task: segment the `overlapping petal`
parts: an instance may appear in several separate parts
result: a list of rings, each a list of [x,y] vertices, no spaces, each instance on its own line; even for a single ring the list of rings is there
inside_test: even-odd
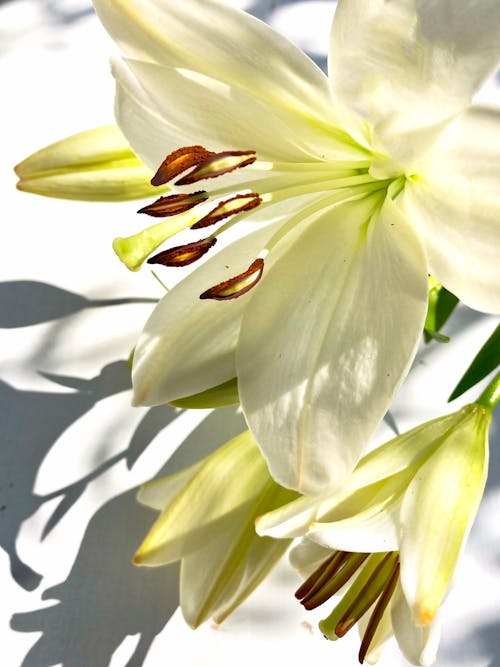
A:
[[[383,0],[339,0],[332,31],[329,70],[333,93],[338,100],[370,122],[377,136],[393,158],[407,159],[422,151],[423,142],[431,142],[446,121],[466,107],[481,84],[494,70],[500,59],[500,6],[497,0],[461,0],[460,4],[452,0],[394,0],[390,2]]]
[[[388,197],[379,214],[374,216],[373,202],[369,200],[348,203],[321,213],[266,274],[245,311],[237,353],[237,367],[241,402],[247,421],[269,464],[272,475],[283,485],[307,493],[318,493],[341,483],[354,467],[408,367],[419,338],[427,303],[426,263],[418,238]]]
[[[136,346],[132,374],[135,404],[156,405],[195,394],[230,380],[236,376],[235,351],[243,312],[252,294],[244,295],[230,304],[211,300],[200,300],[200,296],[206,289],[247,269],[279,224],[279,222],[260,229],[225,248],[175,286],[159,303],[148,320]]]
[[[405,188],[405,201],[425,246],[429,261],[429,272],[470,307],[492,313],[500,313],[500,287],[498,249],[500,245],[500,189],[498,185],[498,175],[500,168],[500,112],[492,109],[473,107],[451,126],[422,165],[422,172],[417,180],[409,180]]]
[[[314,131],[322,131],[326,141],[335,123],[328,82],[321,70],[301,51],[262,22],[247,14],[215,0],[95,0],[94,5],[103,24],[128,57],[168,66],[196,71],[244,92],[285,119],[303,118],[304,124]]]
[[[259,159],[301,161],[323,159],[329,144],[334,151],[337,144],[308,126],[300,117],[293,117],[285,121],[275,115],[273,107],[260,102],[249,92],[193,70],[180,69],[143,61],[114,59],[113,73],[120,87],[118,108],[127,108],[129,104],[138,105],[147,110],[153,110],[158,117],[165,120],[159,147],[152,144],[142,146],[143,141],[149,141],[142,127],[125,121],[120,123],[130,142],[142,149],[141,154],[150,153],[148,164],[155,160],[157,167],[165,155],[181,145],[201,144],[212,150],[218,151],[234,149],[257,150]],[[163,155],[158,162],[159,149],[163,150]]]

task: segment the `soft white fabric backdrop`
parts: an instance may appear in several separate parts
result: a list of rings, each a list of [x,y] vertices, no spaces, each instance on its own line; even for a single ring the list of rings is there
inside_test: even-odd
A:
[[[185,626],[177,609],[177,566],[150,570],[132,568],[129,560],[155,514],[135,503],[134,488],[161,471],[172,472],[200,457],[241,430],[241,418],[232,407],[214,413],[181,411],[168,408],[131,409],[125,361],[141,325],[162,290],[147,271],[132,275],[118,263],[110,247],[113,236],[131,233],[140,227],[135,204],[80,204],[44,199],[16,192],[12,166],[32,151],[62,136],[112,121],[113,87],[107,63],[112,47],[85,0],[0,0],[0,75],[2,83],[1,177],[3,221],[0,299],[2,444],[0,450],[0,552],[2,648],[1,664],[10,667],[122,667],[204,664],[208,667],[251,666],[258,660],[270,665],[275,659],[294,667],[307,663],[357,665],[357,634],[334,644],[324,641],[314,625],[323,614],[306,614],[292,597],[298,580],[284,562],[260,590],[218,630],[209,624],[194,633]],[[499,418],[492,428],[492,463],[487,490],[449,603],[438,665],[442,667],[492,667],[500,665],[500,576],[498,511],[500,507]],[[400,431],[447,411],[446,397],[478,348],[496,326],[496,319],[460,309],[445,330],[454,337],[451,346],[430,345],[421,352],[389,418],[378,431],[379,443],[391,436],[394,423]],[[232,4],[254,11],[299,44],[324,68],[333,1],[232,0]],[[383,667],[407,665],[391,643],[380,662]],[[500,103],[498,77],[484,88],[480,97]],[[456,405],[476,395],[473,391]],[[178,279],[169,272],[167,282]]]

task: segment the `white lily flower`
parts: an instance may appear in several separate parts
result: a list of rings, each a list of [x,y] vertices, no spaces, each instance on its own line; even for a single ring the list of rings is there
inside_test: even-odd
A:
[[[490,403],[467,405],[456,413],[430,421],[390,441],[362,459],[341,491],[320,497],[303,497],[260,518],[256,523],[259,534],[287,538],[306,535],[306,540],[291,553],[292,563],[309,578],[297,594],[306,608],[314,608],[331,597],[358,572],[345,596],[319,628],[331,639],[342,636],[360,619],[363,638],[359,661],[375,659],[386,640],[393,632],[407,658],[415,664],[429,665],[434,661],[439,637],[439,609],[448,591],[450,583],[478,509],[486,481],[488,465],[488,431],[491,419]]]
[[[221,251],[172,290],[158,305],[137,344],[133,372],[135,403],[151,405],[188,397],[237,378],[241,408],[277,482],[310,494],[337,487],[353,469],[413,360],[426,314],[428,272],[472,308],[500,313],[500,189],[497,175],[500,162],[500,114],[470,105],[472,96],[500,60],[500,5],[497,0],[451,2],[428,0],[339,0],[331,35],[328,79],[302,52],[257,19],[214,0],[94,0],[98,16],[126,55],[112,65],[117,84],[116,114],[119,125],[136,153],[150,166],[158,169],[153,184],[174,180],[181,192],[142,209],[152,215],[173,216],[129,239],[117,239],[113,247],[133,270],[168,237],[189,226],[199,229],[226,220],[212,235],[162,252],[150,261],[178,267],[206,254],[222,232],[241,220],[276,220]],[[218,189],[200,190],[199,181],[216,177],[224,184]]]
[[[232,440],[201,461],[174,475],[144,484],[138,495],[139,501],[161,512],[133,559],[136,565],[157,566],[181,559],[180,606],[185,619],[192,627],[196,627],[212,616],[219,624],[256,588],[286,551],[290,541],[257,536],[253,523],[258,515],[290,501],[296,494],[277,485],[270,476],[265,463],[248,430]]]

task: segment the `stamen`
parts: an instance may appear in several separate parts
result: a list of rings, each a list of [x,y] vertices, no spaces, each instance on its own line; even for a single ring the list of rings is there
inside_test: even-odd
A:
[[[337,624],[335,628],[335,635],[340,638],[346,634],[372,605],[386,587],[392,576],[396,559],[398,558],[398,554],[393,552],[389,552],[375,569],[364,586]]]
[[[256,193],[252,192],[247,194],[239,194],[225,201],[220,202],[215,208],[206,215],[191,226],[191,229],[203,228],[213,224],[236,213],[250,210],[258,206],[262,201],[261,197]]]
[[[194,207],[199,203],[208,199],[208,196],[204,190],[189,194],[177,194],[161,197],[154,202],[138,210],[138,213],[143,213],[155,217],[167,217],[182,213]]]
[[[322,579],[325,572],[329,572],[331,565],[335,568],[340,566],[340,563],[345,556],[345,552],[338,551],[334,551],[301,585],[295,592],[295,597],[300,600],[310,593],[313,589]]]
[[[165,266],[180,267],[193,263],[202,257],[216,243],[217,239],[210,237],[209,238],[171,248],[161,252],[146,261],[150,264],[160,264]]]
[[[399,575],[400,566],[398,561],[395,565],[391,576],[371,615],[362,640],[358,656],[359,662],[362,665],[364,661],[386,608],[395,590]]]
[[[196,162],[196,167],[188,174],[182,178],[176,181],[175,185],[186,185],[191,184],[203,179],[213,178],[231,172],[236,169],[244,167],[253,163],[256,161],[255,151],[251,150],[249,151],[228,151],[217,153],[211,153],[203,160]]]
[[[319,586],[306,595],[301,602],[305,609],[310,610],[319,606],[325,602],[339,591],[349,580],[355,573],[366,559],[369,554],[359,553],[343,553],[344,558],[340,562],[335,572],[329,574],[327,570]]]
[[[228,280],[222,282],[205,291],[200,295],[200,299],[226,300],[236,298],[241,296],[253,288],[261,279],[264,267],[264,260],[261,258],[257,258],[246,271]]]
[[[201,163],[210,156],[216,155],[215,153],[206,149],[200,145],[180,148],[174,151],[167,156],[151,180],[152,186],[158,186],[166,183],[188,169]]]

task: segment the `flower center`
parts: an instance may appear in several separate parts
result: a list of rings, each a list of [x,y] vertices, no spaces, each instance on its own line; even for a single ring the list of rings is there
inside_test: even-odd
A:
[[[168,219],[127,239],[116,239],[112,247],[131,270],[137,270],[146,258],[166,239],[185,228],[198,229],[223,223],[206,238],[168,249],[148,259],[148,263],[161,264],[168,266],[185,266],[198,260],[215,245],[217,237],[252,213],[255,208],[265,209],[285,200],[301,198],[296,210],[268,242],[246,271],[217,285],[210,286],[199,298],[223,300],[236,298],[246,293],[258,283],[264,271],[264,260],[268,253],[294,226],[323,209],[339,203],[361,198],[386,190],[393,179],[375,177],[369,173],[370,161],[366,159],[295,162],[273,162],[258,160],[254,150],[242,150],[215,152],[198,145],[180,148],[167,155],[150,182],[154,185],[172,184],[176,189],[194,185],[198,187],[200,181],[229,175],[232,183],[225,187],[208,192],[200,189],[163,196],[138,211],[144,214]],[[234,178],[241,169],[250,174],[250,178]]]

